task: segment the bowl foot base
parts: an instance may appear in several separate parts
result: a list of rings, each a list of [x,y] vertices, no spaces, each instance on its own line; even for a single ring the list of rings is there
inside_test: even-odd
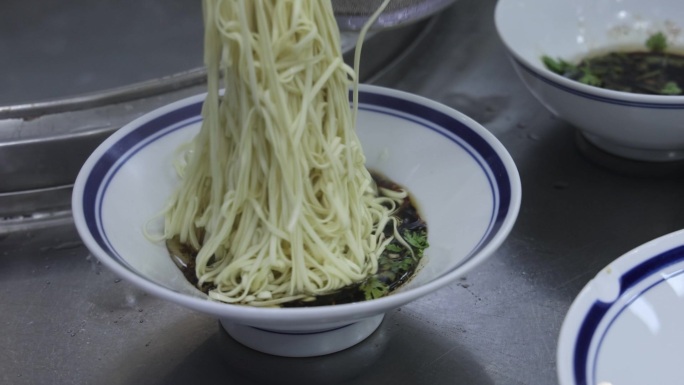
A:
[[[268,329],[233,323],[227,320],[220,320],[221,324],[231,337],[245,346],[261,352],[279,356],[292,357],[306,357],[319,356],[334,353],[356,345],[372,334],[379,326],[384,318],[383,314],[349,324],[328,329],[311,331],[293,331]]]
[[[577,129],[575,137],[575,142],[582,155],[595,164],[616,173],[628,176],[639,177],[675,177],[684,176],[684,159],[679,160],[661,161],[651,161],[637,160],[617,155],[596,144],[591,140],[581,131]]]
[[[621,145],[592,134],[585,132],[581,132],[581,135],[589,142],[595,146],[608,153],[616,156],[637,161],[656,162],[661,162],[684,161],[684,149],[678,149],[660,150],[635,148]]]

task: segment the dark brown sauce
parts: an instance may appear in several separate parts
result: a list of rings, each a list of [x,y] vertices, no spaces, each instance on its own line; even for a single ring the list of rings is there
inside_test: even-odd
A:
[[[680,87],[684,88],[684,55],[665,52],[612,52],[607,54],[585,59],[577,65],[578,70],[565,74],[569,78],[580,82],[588,73],[596,77],[597,84],[591,84],[602,88],[633,93],[656,95],[678,95],[682,94]]]
[[[306,307],[331,305],[356,302],[387,295],[408,281],[417,270],[422,257],[423,247],[416,247],[408,242],[414,253],[411,252],[394,240],[378,259],[379,266],[378,271],[362,282],[353,284],[332,293],[284,303],[281,307]],[[422,239],[427,237],[427,225],[420,216],[416,207],[410,196],[402,201],[395,216],[399,219],[398,230],[401,235],[417,236]],[[195,272],[195,257],[197,250],[180,242],[177,237],[167,241],[167,248],[173,261],[183,273],[184,277],[196,287],[198,282]],[[400,191],[402,187],[377,173],[373,173],[373,178],[378,186],[389,190]],[[384,234],[388,237],[393,235],[393,226],[391,222],[384,228]],[[199,289],[206,293],[215,287],[212,285],[204,285]],[[369,291],[376,294],[368,297]],[[368,290],[372,286],[377,290]]]

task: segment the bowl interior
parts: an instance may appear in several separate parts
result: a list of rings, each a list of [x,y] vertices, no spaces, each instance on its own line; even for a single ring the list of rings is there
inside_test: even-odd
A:
[[[497,5],[495,18],[498,31],[503,41],[517,58],[536,68],[544,69],[540,59],[543,55],[562,58],[569,61],[577,61],[588,54],[619,47],[642,48],[648,37],[657,32],[662,32],[666,34],[673,48],[680,47],[684,52],[684,38],[682,31],[684,16],[684,3],[676,0],[658,0],[650,1],[628,0],[566,0],[558,1],[536,0],[500,0]]]
[[[517,215],[520,202],[520,183],[515,166],[503,147],[483,128],[461,114],[438,104],[415,96],[366,85],[362,88],[358,130],[370,169],[378,171],[407,188],[414,197],[428,225],[429,246],[422,269],[399,293],[367,303],[384,303],[388,306],[397,306],[432,290],[463,273],[489,255],[503,240],[510,230]],[[201,125],[200,113],[203,94],[155,111],[123,128],[96,150],[81,171],[74,190],[74,214],[78,230],[91,251],[117,273],[148,290],[191,307],[225,317],[244,307],[221,304],[206,300],[206,296],[190,285],[172,262],[164,245],[147,240],[142,231],[145,226],[152,234],[161,232],[162,222],[158,215],[178,181],[172,163],[178,146],[190,140]],[[318,315],[327,310],[318,308]],[[325,308],[341,308],[345,305]]]
[[[681,355],[684,336],[681,325],[684,320],[684,245],[684,230],[679,230],[648,242],[619,257],[603,269],[586,285],[573,302],[562,324],[557,351],[557,366],[560,385],[595,384],[638,384],[651,383],[658,384],[677,383],[681,376]]]

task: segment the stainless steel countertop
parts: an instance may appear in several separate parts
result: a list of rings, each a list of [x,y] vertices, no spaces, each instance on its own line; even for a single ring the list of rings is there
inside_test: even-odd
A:
[[[514,73],[492,23],[495,0],[460,0],[440,16],[430,37],[412,50],[400,63],[388,69],[373,82],[426,96],[465,112],[494,133],[513,156],[522,177],[523,201],[517,224],[506,242],[493,257],[460,280],[435,293],[389,313],[377,332],[360,344],[341,353],[310,359],[289,359],[270,356],[242,347],[220,329],[217,320],[151,297],[102,268],[81,245],[70,221],[59,217],[32,231],[0,233],[0,384],[184,384],[188,383],[279,384],[323,383],[328,384],[556,384],[555,355],[559,330],[567,309],[584,284],[614,258],[648,240],[684,227],[684,180],[679,176],[662,177],[628,176],[634,164],[619,162],[619,172],[594,163],[575,146],[575,129],[552,117],[527,91]],[[657,174],[659,167],[646,167]]]

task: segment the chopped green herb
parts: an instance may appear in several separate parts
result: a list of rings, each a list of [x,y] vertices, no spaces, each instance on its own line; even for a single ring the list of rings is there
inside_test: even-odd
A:
[[[646,42],[647,51],[641,50],[617,52],[613,52],[587,57],[575,65],[561,59],[554,59],[548,56],[542,56],[541,60],[549,70],[567,78],[589,85],[617,91],[659,95],[684,95],[684,90],[680,88],[679,83],[684,87],[684,55],[668,52],[668,42],[664,33],[660,32],[650,36]]]
[[[414,265],[414,261],[413,259],[409,257],[410,258],[404,258],[393,260],[389,268],[392,272],[397,273],[403,271],[405,272],[410,270],[413,266]]]
[[[558,74],[563,75],[566,73],[576,69],[576,66],[569,63],[560,58],[556,60],[548,56],[543,56],[542,59],[543,62],[548,69]]]
[[[665,86],[659,91],[663,94],[668,95],[677,95],[682,94],[682,89],[675,82],[671,81],[670,81],[665,84]]]
[[[588,70],[583,70],[583,75],[579,79],[580,82],[588,85],[595,86],[600,86],[602,83],[600,78],[592,73]]]
[[[377,277],[373,276],[367,280],[361,285],[361,289],[364,293],[366,300],[376,299],[384,296],[388,293],[389,289],[387,285],[379,280]]]
[[[664,52],[667,48],[667,38],[662,32],[658,32],[648,38],[645,44],[648,49],[652,52]]]
[[[391,252],[400,252],[405,249],[403,247],[399,245],[394,243],[390,243],[384,248],[387,250]]]
[[[377,273],[369,278],[360,285],[360,287],[366,299],[370,299],[379,298],[388,294],[396,285],[397,279],[405,280],[416,268],[423,255],[423,251],[428,247],[427,233],[424,227],[416,230],[404,230],[402,238],[408,245],[410,251],[403,245],[399,244],[395,241],[387,245],[384,252],[379,256],[378,261],[379,267]]]
[[[416,248],[421,250],[427,248],[429,245],[427,239],[427,235],[425,231],[419,231],[415,232],[406,230],[403,235],[404,235],[404,239],[407,243]]]

